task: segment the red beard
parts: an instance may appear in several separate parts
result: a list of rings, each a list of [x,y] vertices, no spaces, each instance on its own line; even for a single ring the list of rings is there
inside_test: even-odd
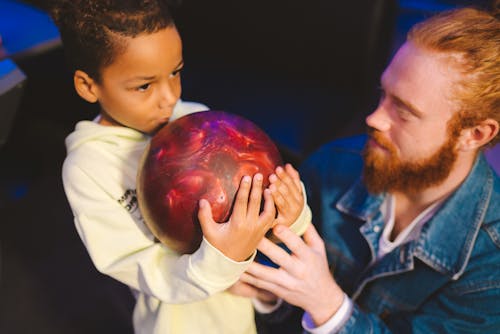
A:
[[[375,194],[385,192],[400,191],[416,193],[428,188],[439,184],[447,178],[451,171],[457,157],[457,153],[455,148],[457,139],[456,131],[449,131],[448,139],[434,154],[416,161],[402,161],[397,155],[395,147],[376,130],[369,129],[369,136],[379,145],[387,150],[386,155],[379,152],[380,148],[374,148],[366,145],[363,153],[364,163],[364,168],[363,172],[364,182],[369,192]]]

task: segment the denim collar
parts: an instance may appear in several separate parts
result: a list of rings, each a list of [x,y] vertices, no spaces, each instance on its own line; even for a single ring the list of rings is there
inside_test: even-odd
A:
[[[482,222],[489,204],[493,188],[493,172],[489,167],[483,154],[479,154],[469,175],[459,187],[450,195],[441,208],[424,226],[418,239],[410,242],[410,249],[413,255],[436,270],[453,278],[457,280],[464,271],[469,259]],[[377,214],[386,194],[373,195],[368,192],[362,181],[358,180],[340,199],[336,205],[337,209],[347,214],[367,222],[365,225],[369,224],[371,219]]]

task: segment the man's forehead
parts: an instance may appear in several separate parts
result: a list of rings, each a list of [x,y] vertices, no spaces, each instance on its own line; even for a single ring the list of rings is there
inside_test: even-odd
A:
[[[449,54],[429,50],[416,46],[410,42],[406,42],[398,51],[387,68],[383,73],[381,77],[381,86],[390,93],[396,95],[401,99],[410,101],[420,109],[424,108],[426,103],[432,102],[427,100],[433,100],[436,102],[442,100],[454,101],[454,87],[465,77],[457,64],[457,56]]]

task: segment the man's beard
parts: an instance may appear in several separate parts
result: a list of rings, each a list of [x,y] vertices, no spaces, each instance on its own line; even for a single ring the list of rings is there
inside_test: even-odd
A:
[[[379,145],[386,149],[386,152],[380,152],[381,148],[374,148],[366,145],[363,153],[364,163],[364,168],[363,172],[364,182],[369,192],[375,194],[384,192],[401,191],[415,193],[433,186],[438,185],[448,177],[457,158],[457,153],[455,148],[458,136],[456,131],[448,131],[448,139],[435,153],[427,157],[414,161],[402,161],[397,155],[395,147],[376,130],[369,129],[369,136]]]

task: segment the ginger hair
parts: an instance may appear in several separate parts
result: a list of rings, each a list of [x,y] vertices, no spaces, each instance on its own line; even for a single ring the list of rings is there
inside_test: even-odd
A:
[[[430,51],[449,54],[451,64],[463,75],[453,90],[453,97],[458,101],[459,109],[458,113],[462,129],[471,127],[486,119],[492,119],[500,123],[500,28],[498,2],[496,0],[491,11],[474,8],[460,8],[443,12],[415,25],[408,33],[407,40],[417,46]],[[488,147],[500,142],[500,133],[487,144]]]

